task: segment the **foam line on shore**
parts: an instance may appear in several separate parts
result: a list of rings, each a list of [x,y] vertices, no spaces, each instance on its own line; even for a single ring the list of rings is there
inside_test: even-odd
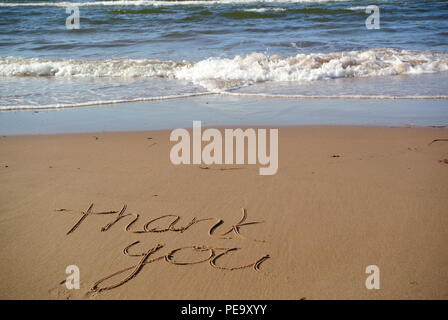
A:
[[[375,95],[339,95],[341,96],[333,95],[293,95],[275,94],[253,93],[226,92],[225,92],[220,93],[224,95],[239,96],[253,97],[270,98],[278,98],[301,99],[347,99],[354,100],[358,99],[363,100],[371,99],[380,100],[448,100],[448,96],[397,96]]]
[[[251,93],[225,92],[204,92],[200,93],[194,93],[182,95],[165,96],[130,99],[99,101],[94,101],[81,103],[67,104],[57,104],[41,106],[23,105],[25,106],[0,106],[0,112],[15,111],[40,110],[63,109],[83,107],[107,105],[127,103],[159,101],[194,97],[212,95],[234,96],[243,97],[273,98],[284,99],[317,99],[360,100],[448,100],[448,96],[409,96],[361,95],[344,95],[340,96],[330,95],[325,96],[317,95],[294,95]]]
[[[36,110],[59,109],[63,109],[83,107],[95,106],[115,104],[125,103],[142,102],[147,102],[156,101],[177,99],[193,97],[209,95],[213,95],[217,93],[211,92],[202,92],[200,93],[195,93],[180,95],[163,96],[153,97],[149,97],[130,99],[113,100],[101,101],[93,101],[80,103],[68,104],[58,104],[39,106],[26,105],[22,106],[0,106],[0,112],[3,111]]]

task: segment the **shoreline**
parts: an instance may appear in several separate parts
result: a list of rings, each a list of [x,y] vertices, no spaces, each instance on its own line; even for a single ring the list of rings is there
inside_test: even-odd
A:
[[[448,96],[443,95],[431,96],[398,96],[376,95],[300,95],[255,93],[237,92],[226,92],[201,92],[182,95],[166,96],[159,96],[142,98],[138,98],[127,100],[94,101],[68,105],[30,106],[15,106],[7,107],[1,106],[5,109],[0,109],[0,112],[31,111],[58,110],[71,109],[89,107],[107,106],[125,104],[171,100],[179,100],[204,96],[225,96],[238,97],[259,98],[282,99],[313,100],[399,100],[413,100],[417,101],[422,100],[436,101],[441,100],[448,100]]]
[[[45,110],[24,110],[0,112],[0,135],[56,134],[65,133],[130,131],[159,130],[191,127],[193,120],[201,120],[206,127],[265,126],[327,125],[358,126],[415,126],[420,127],[448,125],[448,106],[446,100],[369,100],[268,98],[214,95],[207,95],[178,100],[174,99],[157,101],[128,103],[86,107]]]

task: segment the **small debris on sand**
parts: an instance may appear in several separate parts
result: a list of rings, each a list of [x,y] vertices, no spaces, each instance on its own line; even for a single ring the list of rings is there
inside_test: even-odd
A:
[[[431,141],[428,145],[430,145],[434,143],[435,142],[442,142],[443,141],[448,142],[448,139],[435,139]]]

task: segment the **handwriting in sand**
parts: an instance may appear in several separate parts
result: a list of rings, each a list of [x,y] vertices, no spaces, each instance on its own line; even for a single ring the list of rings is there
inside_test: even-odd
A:
[[[146,250],[136,253],[130,253],[129,251],[138,245],[141,241],[136,241],[126,246],[123,250],[123,254],[130,257],[140,257],[139,262],[128,267],[115,272],[96,281],[90,289],[90,293],[101,292],[117,288],[127,283],[136,277],[146,265],[159,261],[164,261],[168,263],[180,266],[185,265],[194,265],[208,262],[210,266],[216,269],[232,271],[250,268],[258,272],[262,263],[271,257],[267,253],[254,262],[246,265],[231,267],[226,267],[218,265],[218,261],[228,254],[242,249],[235,247],[215,247],[203,245],[197,245],[185,246],[173,249],[166,254],[158,254],[165,246],[165,244],[158,244]],[[210,226],[207,234],[211,237],[217,237],[220,239],[231,239],[236,236],[237,238],[261,242],[265,241],[249,238],[241,233],[241,229],[246,226],[263,223],[263,221],[247,221],[247,210],[243,207],[241,219],[227,230],[218,234],[217,231],[225,221],[215,217],[199,219],[195,217],[183,226],[178,226],[181,219],[179,215],[168,214],[157,217],[148,221],[139,229],[134,227],[140,218],[139,214],[127,212],[127,205],[124,205],[120,211],[111,211],[93,212],[94,203],[85,211],[81,211],[81,216],[75,224],[68,230],[67,235],[70,235],[80,228],[89,216],[99,215],[108,216],[114,216],[111,221],[105,224],[100,230],[104,232],[109,230],[122,219],[129,217],[131,218],[130,222],[125,226],[124,231],[136,234],[141,234],[171,232],[183,233],[191,229],[194,225],[204,222],[209,222]],[[197,260],[189,261],[179,261],[175,256],[181,251],[188,251],[200,256],[206,256]],[[72,210],[62,209],[58,209],[57,212],[72,212]],[[105,281],[113,283],[108,285],[103,285]]]

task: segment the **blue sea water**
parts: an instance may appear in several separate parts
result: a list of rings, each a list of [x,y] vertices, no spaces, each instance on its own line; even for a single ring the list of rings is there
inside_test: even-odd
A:
[[[446,98],[448,90],[448,2],[431,0],[421,1],[386,0],[380,1],[271,0],[151,1],[46,1],[0,1],[0,109],[58,107],[145,100],[210,93],[334,97],[385,97]],[[367,29],[365,23],[367,18],[366,7],[373,4],[379,7],[380,13],[380,29]],[[80,9],[80,29],[66,29],[67,7]]]

